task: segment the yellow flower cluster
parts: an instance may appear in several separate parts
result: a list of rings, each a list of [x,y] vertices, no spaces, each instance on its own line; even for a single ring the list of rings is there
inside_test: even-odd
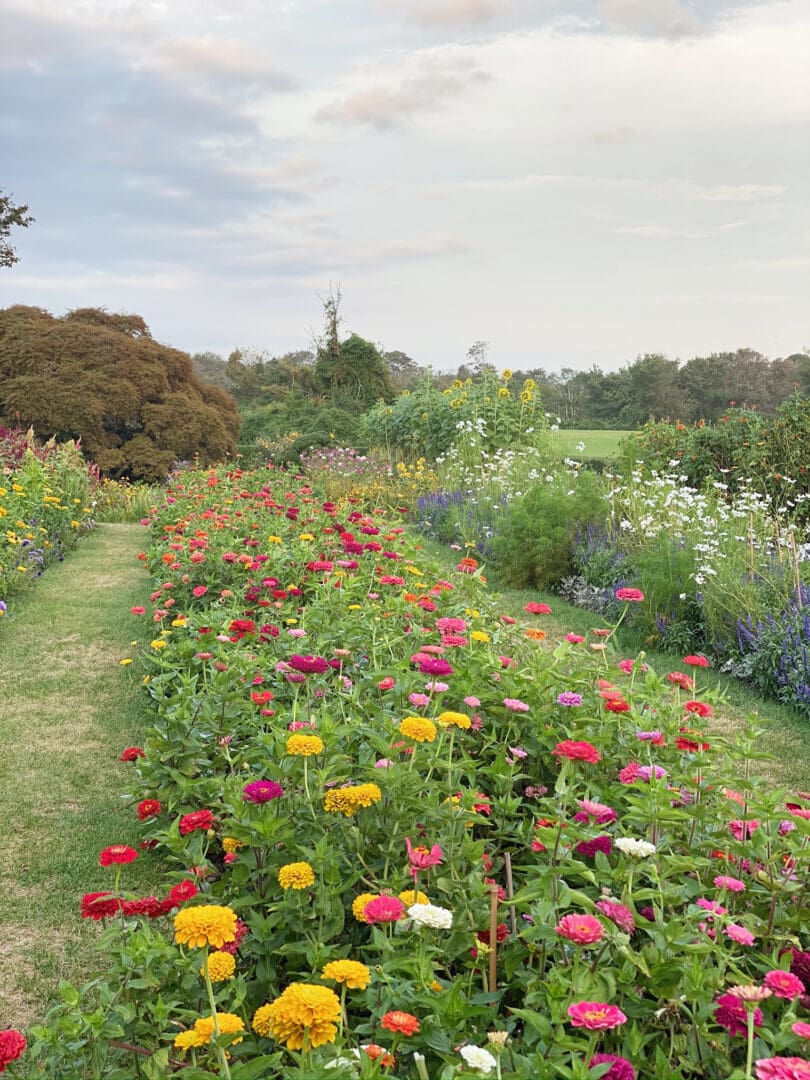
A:
[[[489,643],[491,639],[489,635],[484,631],[476,630],[471,632],[470,636],[472,640],[483,643]]]
[[[339,999],[333,990],[319,985],[303,983],[293,983],[274,1001],[260,1007],[254,1015],[252,1025],[255,1032],[261,1036],[274,1038],[292,1050],[301,1050],[306,1037],[308,1046],[314,1048],[334,1041],[341,1009]]]
[[[323,752],[324,748],[323,740],[319,737],[314,735],[308,735],[294,734],[287,739],[286,746],[287,752],[292,755],[309,757],[317,755]]]
[[[225,944],[234,941],[236,937],[237,916],[230,908],[218,905],[199,905],[179,910],[174,918],[175,939],[178,944],[186,944],[192,948],[202,948],[209,945],[218,950]]]
[[[311,865],[304,861],[283,865],[278,872],[279,883],[283,889],[290,889],[301,890],[309,887],[314,884],[315,875]]]
[[[323,967],[321,977],[325,979],[344,984],[350,989],[365,989],[370,981],[370,970],[366,964],[348,959],[343,959],[329,962]]]
[[[379,894],[363,893],[356,897],[352,904],[352,912],[355,919],[362,923],[366,923],[365,908],[370,901],[378,898]]]
[[[222,843],[223,851],[227,854],[235,853],[237,850],[246,846],[244,842],[238,840],[232,837],[222,837]]]
[[[175,1048],[182,1050],[209,1045],[214,1035],[214,1021],[212,1016],[197,1018],[192,1028],[177,1035],[174,1041]],[[238,1034],[245,1031],[244,1023],[238,1015],[228,1013],[217,1012],[216,1016],[220,1034]],[[234,1040],[234,1043],[242,1042],[241,1038]]]
[[[429,898],[422,891],[408,890],[399,893],[398,897],[408,909],[412,904],[430,904]]]
[[[465,714],[452,711],[445,711],[439,715],[437,719],[440,726],[445,727],[457,727],[463,730],[471,728],[471,718]]]
[[[233,955],[225,951],[214,951],[208,957],[208,966],[209,976],[212,982],[216,982],[227,981],[233,977],[236,963]],[[204,965],[200,970],[200,974],[204,976]]]
[[[348,817],[362,807],[368,807],[382,800],[382,794],[378,785],[374,783],[359,784],[327,790],[324,796],[324,809],[328,812],[342,813]]]
[[[400,734],[417,742],[433,742],[436,737],[436,726],[430,719],[421,717],[411,716],[404,718],[400,723],[399,728]]]

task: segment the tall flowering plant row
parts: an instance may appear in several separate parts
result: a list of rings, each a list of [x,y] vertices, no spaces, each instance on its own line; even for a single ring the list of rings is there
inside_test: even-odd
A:
[[[17,1076],[164,1077],[481,1077],[641,1080],[807,1077],[810,1024],[810,962],[806,893],[810,794],[777,790],[756,777],[757,733],[731,740],[722,735],[722,705],[701,686],[705,658],[688,655],[676,671],[659,672],[614,652],[612,627],[552,642],[544,631],[545,604],[506,613],[488,598],[475,559],[465,558],[450,572],[429,560],[399,518],[368,505],[327,502],[317,490],[282,474],[217,471],[181,474],[150,523],[152,542],[143,557],[154,577],[154,590],[132,619],[152,626],[146,686],[152,716],[142,746],[115,749],[132,767],[132,830],[100,853],[100,876],[76,906],[97,932],[105,975],[82,989],[69,986],[10,1073]],[[156,896],[136,897],[127,890],[130,863],[158,857],[166,880]],[[638,589],[617,593],[624,612],[646,601]]]

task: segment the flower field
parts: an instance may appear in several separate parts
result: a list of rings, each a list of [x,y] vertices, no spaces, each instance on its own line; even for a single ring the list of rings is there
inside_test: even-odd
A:
[[[286,473],[217,470],[180,474],[151,520],[151,544],[142,556],[153,578],[152,595],[132,611],[133,634],[147,639],[149,721],[143,746],[110,748],[132,767],[130,836],[112,836],[99,858],[109,885],[82,898],[79,914],[98,927],[99,978],[82,988],[63,985],[61,1000],[21,1044],[0,1033],[0,1066],[16,1077],[108,1078],[420,1077],[442,1080],[465,1076],[631,1080],[786,1080],[810,1076],[810,950],[806,888],[810,794],[777,790],[756,777],[757,732],[731,743],[711,728],[717,703],[700,686],[706,659],[691,654],[673,671],[657,671],[615,651],[612,624],[591,635],[549,640],[542,602],[503,612],[489,599],[474,558],[464,557],[450,574],[427,559],[401,513],[350,500],[338,503]],[[163,860],[166,884],[156,897],[131,894],[127,869],[138,859]],[[646,602],[640,589],[617,592],[622,618]]]

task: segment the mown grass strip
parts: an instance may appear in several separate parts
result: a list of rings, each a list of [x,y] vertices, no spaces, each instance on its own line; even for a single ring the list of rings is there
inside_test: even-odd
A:
[[[48,571],[37,587],[15,604],[13,617],[0,624],[0,748],[0,819],[4,823],[3,858],[0,862],[0,1026],[23,1026],[40,1015],[55,993],[60,979],[81,980],[98,966],[91,953],[98,928],[79,919],[79,903],[83,893],[112,888],[111,872],[98,866],[99,851],[112,843],[138,844],[135,811],[120,800],[130,767],[117,761],[123,747],[139,741],[139,663],[121,667],[120,659],[138,654],[131,642],[137,623],[128,608],[142,601],[148,582],[136,557],[145,536],[141,526],[109,524],[98,527],[65,563]],[[155,882],[154,859],[148,854],[124,869],[121,887],[146,896]]]

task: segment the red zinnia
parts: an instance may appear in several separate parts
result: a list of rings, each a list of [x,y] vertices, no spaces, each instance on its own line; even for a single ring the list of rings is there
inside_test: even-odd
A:
[[[120,761],[125,762],[130,762],[146,756],[144,750],[139,747],[129,747],[122,752],[119,758]]]
[[[102,867],[106,867],[116,864],[125,864],[133,862],[139,856],[135,849],[125,845],[114,845],[104,849],[100,854],[99,862]]]
[[[555,928],[556,933],[578,945],[586,945],[593,944],[601,940],[604,935],[604,929],[600,921],[593,916],[585,914],[581,915],[570,914],[560,919]]]
[[[669,673],[666,677],[668,681],[679,686],[681,689],[690,690],[694,688],[694,682],[692,678],[686,674],[678,671]]]
[[[0,1032],[0,1072],[5,1071],[6,1066],[20,1057],[26,1048],[26,1041],[23,1035],[18,1031],[14,1029],[8,1029]]]
[[[140,820],[144,821],[151,817],[156,816],[162,812],[162,805],[159,800],[147,799],[139,803],[137,809],[137,813]]]
[[[601,759],[601,754],[594,746],[586,741],[565,740],[557,744],[551,754],[560,757],[565,757],[571,760],[582,760],[591,763],[598,763]]]
[[[552,610],[550,606],[544,603],[536,602],[529,602],[524,605],[524,611],[530,614],[550,614]]]
[[[395,1033],[400,1033],[410,1037],[420,1031],[420,1021],[413,1015],[403,1011],[397,1010],[387,1012],[382,1018],[381,1026]]]
[[[740,1035],[744,1037],[747,1033],[747,1014],[746,1007],[734,994],[726,993],[716,999],[716,1006],[714,1014],[715,1021],[727,1029],[731,1036]],[[754,1026],[761,1026],[763,1022],[763,1014],[761,1009],[757,1008],[754,1011]]]
[[[83,895],[80,912],[82,918],[91,918],[96,921],[116,914],[121,906],[121,901],[108,892],[97,892]]]
[[[191,832],[197,830],[206,830],[212,828],[214,823],[214,819],[212,811],[205,809],[184,815],[180,820],[179,825],[179,830],[181,835],[186,835]]]
[[[609,711],[616,713],[623,713],[629,711],[631,707],[630,703],[620,697],[610,697],[604,701],[604,708]]]
[[[705,668],[709,667],[709,663],[705,656],[701,655],[694,655],[690,654],[682,658],[683,662],[691,666],[703,667]]]
[[[703,718],[707,718],[713,716],[713,709],[711,705],[695,700],[689,700],[684,705],[684,709],[688,712],[695,714]]]
[[[184,879],[172,887],[169,892],[168,897],[172,907],[177,907],[182,903],[195,897],[198,893],[198,889],[195,883],[188,879]]]
[[[644,594],[641,590],[634,588],[620,588],[615,593],[615,598],[620,601],[629,602],[642,602],[645,598]]]

